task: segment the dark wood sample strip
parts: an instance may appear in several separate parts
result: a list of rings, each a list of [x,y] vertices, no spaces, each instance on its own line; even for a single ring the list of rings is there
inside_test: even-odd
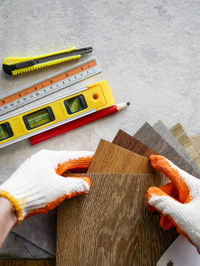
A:
[[[160,175],[150,173],[124,174],[102,174],[89,174],[92,182],[92,186],[89,194],[66,201],[59,207],[58,212],[57,254],[56,261],[56,266],[74,265],[78,266],[93,265],[107,265],[111,266],[120,265],[154,266],[162,254],[172,241],[172,233],[162,230],[159,225],[159,216],[148,212],[145,208],[145,196],[147,188],[153,185],[160,186],[162,182]],[[176,236],[176,232],[174,232],[174,239]]]
[[[192,167],[192,166],[185,161],[169,144],[169,143],[162,138],[148,123],[145,123],[136,133],[133,138],[135,138],[143,143],[152,149],[153,149],[158,153],[166,157],[182,169],[195,176],[200,178],[200,174],[197,173]]]
[[[120,129],[114,139],[112,143],[113,143],[131,151],[132,151],[148,158],[149,158],[150,155],[155,154],[159,154],[152,149],[145,145],[144,144]]]

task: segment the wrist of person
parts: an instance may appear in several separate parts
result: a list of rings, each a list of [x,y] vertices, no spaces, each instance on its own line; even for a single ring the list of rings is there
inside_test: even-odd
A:
[[[12,206],[10,202],[7,198],[1,197],[0,198],[0,217],[1,215],[0,224],[0,247],[1,247],[4,241],[8,234],[17,222],[17,217],[14,210],[13,210]]]

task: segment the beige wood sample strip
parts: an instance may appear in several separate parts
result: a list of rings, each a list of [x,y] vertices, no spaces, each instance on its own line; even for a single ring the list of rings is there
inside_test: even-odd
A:
[[[159,186],[163,183],[160,175],[150,173],[140,174],[102,174],[89,174],[92,182],[92,186],[89,194],[66,201],[58,208],[57,254],[56,259],[56,266],[63,266],[69,265],[84,266],[96,265],[105,266],[114,266],[118,265],[127,266],[132,265],[141,266],[146,265],[151,266],[155,266],[157,261],[172,241],[172,237],[171,232],[167,232],[160,228],[159,223],[159,215],[148,212],[145,207],[145,194],[149,186]]]
[[[200,135],[197,135],[190,137],[190,139],[194,147],[195,148],[199,155],[200,157]]]
[[[149,159],[136,153],[135,153],[111,143],[104,140],[101,140],[98,146],[94,157],[88,170],[89,173],[142,173],[153,172],[153,170],[150,164]]]
[[[171,132],[177,140],[184,148],[190,157],[191,157],[198,167],[200,167],[200,157],[196,150],[192,144],[192,141],[191,143],[190,139],[185,132],[181,124],[179,123],[178,123],[170,129]]]

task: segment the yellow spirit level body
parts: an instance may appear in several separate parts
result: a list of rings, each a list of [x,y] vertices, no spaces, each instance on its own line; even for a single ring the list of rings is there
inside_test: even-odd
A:
[[[50,129],[82,117],[84,116],[113,105],[115,103],[111,92],[108,84],[106,80],[87,86],[89,87],[82,88],[71,93],[71,94],[53,101],[41,106],[22,113],[16,115],[0,121],[0,148],[4,147],[11,144],[30,137]]]

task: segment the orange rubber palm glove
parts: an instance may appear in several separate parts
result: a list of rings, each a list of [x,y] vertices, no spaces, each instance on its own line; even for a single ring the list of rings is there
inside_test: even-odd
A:
[[[147,197],[146,205],[149,211],[156,211],[160,212],[161,216],[161,220],[160,224],[164,229],[168,229],[172,227],[176,227],[177,231],[188,238],[190,242],[196,246],[198,251],[200,251],[200,184],[200,180],[179,168],[170,161],[164,157],[159,155],[151,155],[150,160],[153,167],[157,170],[165,174],[172,182],[165,185],[160,188],[156,187],[150,187],[147,192]]]

